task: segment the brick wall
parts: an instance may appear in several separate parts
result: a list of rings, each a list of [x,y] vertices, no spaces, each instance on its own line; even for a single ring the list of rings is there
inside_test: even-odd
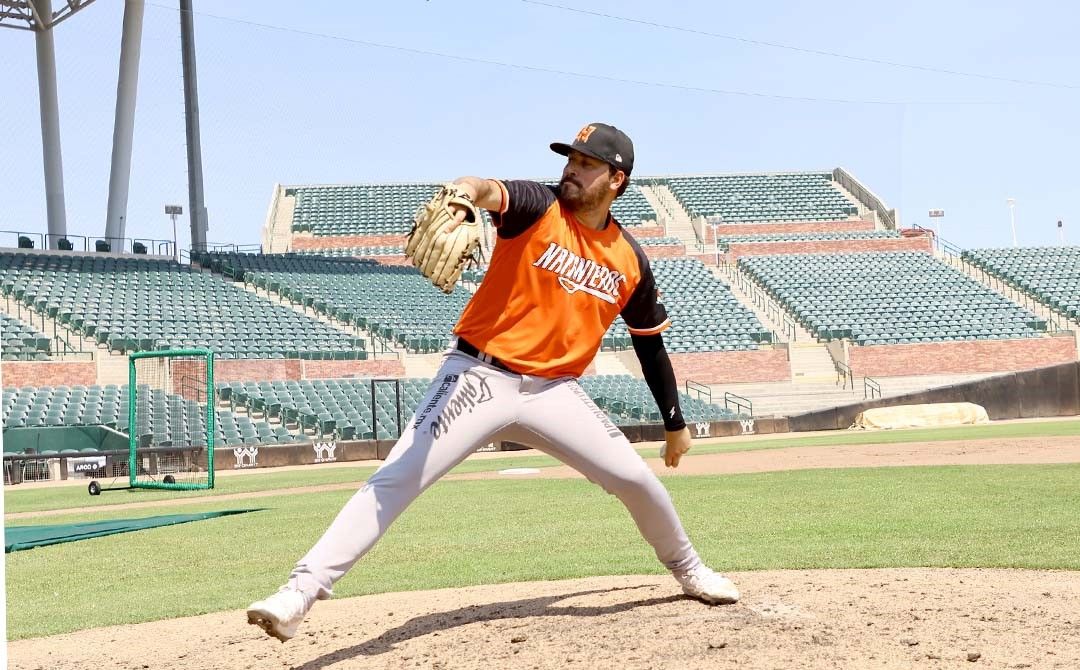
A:
[[[399,235],[363,236],[313,236],[294,234],[291,241],[291,249],[296,250],[321,249],[333,249],[353,247],[380,246],[404,246],[406,237],[404,234]]]
[[[632,236],[639,239],[661,237],[665,236],[663,227],[656,225],[640,225],[636,226],[627,226],[626,230],[630,232]]]
[[[383,255],[381,256],[369,256],[363,257],[367,260],[376,262],[380,265],[389,266],[412,266],[412,261],[402,255],[389,256]]]
[[[97,383],[97,362],[89,361],[70,362],[62,361],[5,361],[0,366],[0,383],[4,388],[26,386],[93,385]]]
[[[791,369],[786,348],[777,347],[746,351],[695,353],[668,353],[680,388],[687,379],[708,384],[786,381],[791,380]]]
[[[966,374],[1028,370],[1077,360],[1076,339],[1070,336],[1031,339],[972,341],[863,346],[848,347],[848,360],[854,374],[875,377],[904,376],[926,374]]]
[[[727,254],[729,261],[733,262],[741,256],[795,254],[818,254],[905,251],[921,251],[932,253],[930,238],[910,238],[843,240],[810,240],[779,242],[739,243],[730,245]]]
[[[848,221],[785,223],[743,224],[724,224],[719,227],[720,237],[738,235],[836,232],[834,231],[867,231],[876,229],[872,221],[857,220]],[[713,226],[706,226],[706,233],[707,243],[713,243]]]
[[[646,245],[641,247],[648,258],[652,259],[663,258],[683,258],[686,254],[685,246],[681,244],[677,245]]]
[[[287,359],[215,359],[214,377],[216,382],[233,381],[273,381],[296,380],[301,379],[301,368],[299,360]]]
[[[372,359],[360,361],[338,361],[283,359],[228,359],[215,361],[215,381],[264,381],[361,377],[405,377],[404,363],[398,359]]]
[[[406,376],[403,361],[396,359],[388,359],[353,361],[328,361],[306,360],[300,361],[302,374],[304,379],[312,379],[352,377],[361,377],[398,378]]]

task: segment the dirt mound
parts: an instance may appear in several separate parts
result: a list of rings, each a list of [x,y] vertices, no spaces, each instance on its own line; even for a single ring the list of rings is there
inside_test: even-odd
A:
[[[150,669],[329,668],[559,668],[679,668],[702,667],[759,668],[1080,668],[1080,572],[1000,570],[890,569],[749,572],[733,574],[745,597],[738,605],[711,607],[684,597],[669,577],[610,577],[378,595],[318,603],[294,640],[284,644],[266,637],[238,611],[130,626],[106,628],[9,644],[10,667],[23,669],[120,668]]]

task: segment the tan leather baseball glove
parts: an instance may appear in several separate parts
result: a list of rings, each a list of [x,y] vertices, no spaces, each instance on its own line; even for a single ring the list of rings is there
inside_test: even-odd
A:
[[[408,235],[405,254],[417,269],[445,293],[451,293],[467,264],[477,263],[481,240],[481,214],[467,193],[456,184],[445,184],[435,196],[417,211],[411,231]],[[458,213],[464,211],[464,220],[460,220]]]

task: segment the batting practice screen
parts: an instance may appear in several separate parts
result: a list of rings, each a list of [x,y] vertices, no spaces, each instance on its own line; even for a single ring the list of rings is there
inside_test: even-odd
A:
[[[209,489],[214,487],[214,439],[216,434],[213,383],[213,352],[202,349],[177,350],[133,353],[129,360],[129,387],[131,396],[129,404],[129,485],[133,488],[147,488],[181,490]]]

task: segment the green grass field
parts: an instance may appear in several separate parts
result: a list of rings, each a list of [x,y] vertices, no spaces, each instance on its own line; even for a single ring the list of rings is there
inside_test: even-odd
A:
[[[41,488],[9,488],[5,490],[5,513],[47,511],[78,507],[101,506],[156,500],[202,497],[275,490],[285,488],[322,485],[361,481],[373,472],[373,468],[312,467],[304,470],[217,478],[215,490],[186,492],[124,491],[107,492],[97,497],[88,496],[84,486]],[[971,439],[1070,436],[1080,435],[1080,421],[1062,421],[1031,422],[937,429],[923,429],[881,432],[830,432],[820,435],[766,439],[727,441],[720,443],[695,443],[691,454],[701,454],[810,446],[872,444]],[[512,467],[552,467],[560,464],[556,459],[541,454],[511,457],[467,460],[451,472],[456,473],[495,471]],[[651,447],[637,450],[645,457],[657,456],[657,448]]]
[[[837,567],[968,566],[1080,569],[1080,464],[1045,466],[900,467],[664,478],[693,539],[707,562],[722,570]],[[337,491],[306,494],[185,506],[184,511],[252,507],[268,508],[260,512],[13,553],[7,556],[9,639],[18,639],[106,625],[130,623],[239,608],[275,589],[286,577],[294,561],[310,547],[352,492]],[[373,552],[335,588],[338,596],[490,583],[614,574],[663,572],[619,502],[582,480],[485,480],[437,483],[403,515]],[[92,514],[48,516],[49,524],[146,515],[105,509]]]

